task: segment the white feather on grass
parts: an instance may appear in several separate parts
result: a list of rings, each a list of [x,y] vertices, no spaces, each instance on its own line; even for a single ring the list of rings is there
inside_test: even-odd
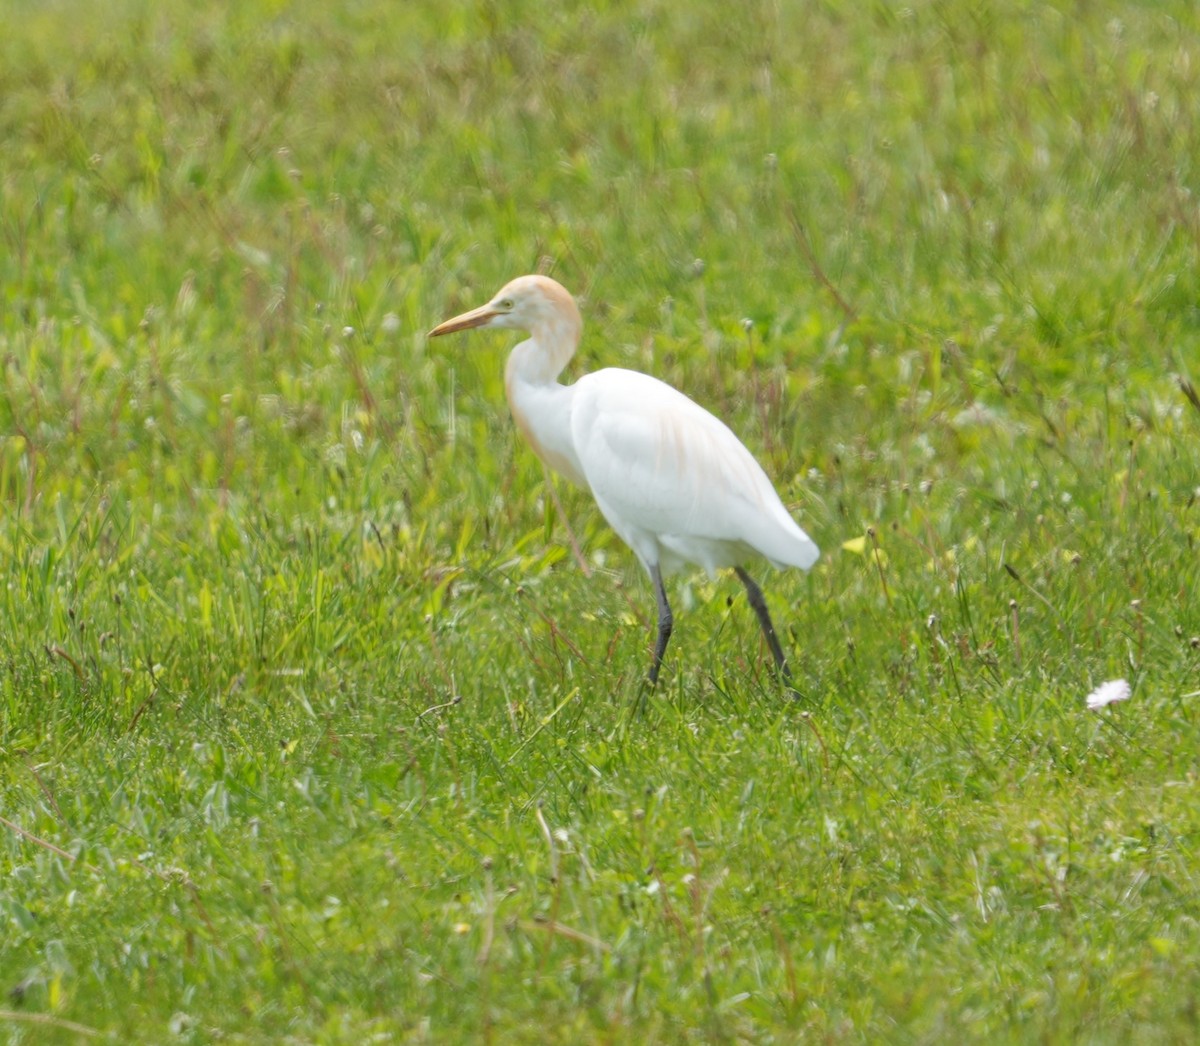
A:
[[[1098,710],[1112,703],[1129,699],[1131,695],[1131,686],[1125,679],[1109,680],[1100,685],[1087,696],[1086,701],[1088,710]]]

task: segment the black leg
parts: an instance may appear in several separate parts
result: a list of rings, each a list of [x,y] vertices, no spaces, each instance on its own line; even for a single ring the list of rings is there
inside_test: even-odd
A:
[[[668,601],[659,567],[655,564],[649,568],[650,576],[655,588],[658,613],[657,635],[654,656],[649,675],[650,686],[656,685],[662,661],[673,627],[673,615]]]
[[[791,685],[791,674],[772,623],[766,603],[760,588],[743,568],[739,566],[734,570],[747,590],[749,601],[756,614],[779,671],[787,683]]]

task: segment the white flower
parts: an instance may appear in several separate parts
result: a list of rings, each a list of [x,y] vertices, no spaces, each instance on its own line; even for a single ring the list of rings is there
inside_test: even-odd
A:
[[[1131,695],[1131,687],[1125,679],[1118,679],[1105,682],[1088,695],[1086,701],[1088,710],[1098,710],[1112,703],[1129,699]]]

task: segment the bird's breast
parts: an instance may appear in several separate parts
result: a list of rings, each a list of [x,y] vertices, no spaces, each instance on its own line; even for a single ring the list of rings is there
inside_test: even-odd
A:
[[[510,376],[506,381],[506,391],[512,417],[522,436],[537,456],[546,466],[584,489],[588,487],[572,443],[570,424],[570,389],[555,383],[550,386],[533,386],[514,380]]]

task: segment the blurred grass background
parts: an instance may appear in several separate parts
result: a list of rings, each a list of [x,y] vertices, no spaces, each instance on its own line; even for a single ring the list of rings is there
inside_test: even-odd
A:
[[[1197,22],[1194,4],[881,4],[443,3],[0,3],[1,554],[6,564],[0,654],[0,1029],[9,1041],[379,1041],[1003,1040],[1186,1041],[1197,1025],[1196,764],[1200,614],[1197,610],[1198,363]],[[662,692],[641,707],[652,594],[585,494],[560,486],[561,520],[535,457],[518,443],[502,400],[502,336],[426,344],[424,331],[524,271],[548,271],[580,296],[587,329],[574,373],[611,364],[655,372],[724,417],[753,449],[825,556],[813,572],[763,579],[806,701],[785,703],[737,585],[698,577],[672,586],[680,613]],[[1096,716],[1082,707],[1093,685],[1121,675],[1135,685],[1131,702]],[[572,561],[567,524],[583,546],[591,579]]]

